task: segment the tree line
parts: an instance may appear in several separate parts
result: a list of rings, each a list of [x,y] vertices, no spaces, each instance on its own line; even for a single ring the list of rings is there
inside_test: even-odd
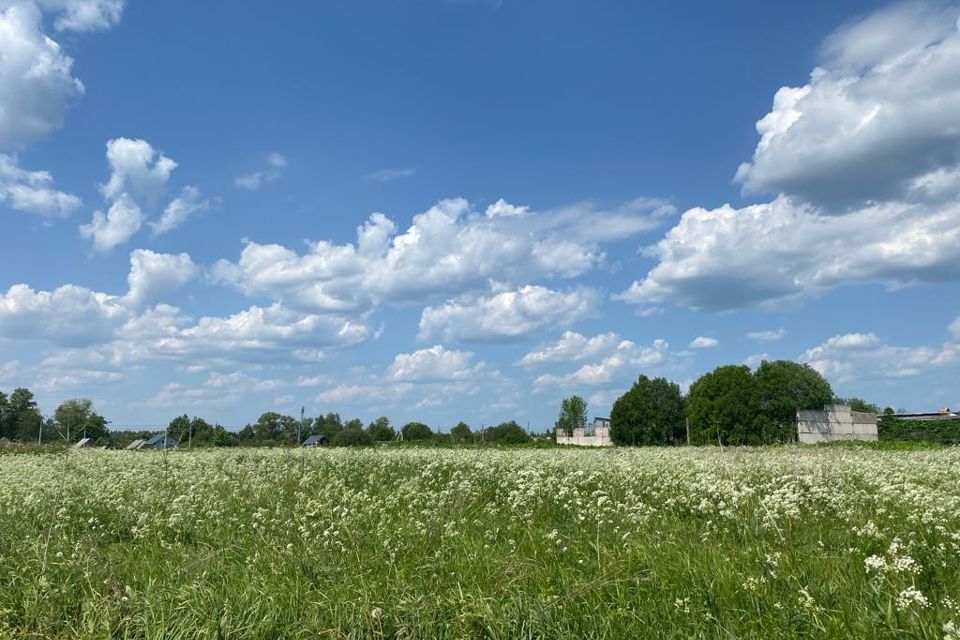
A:
[[[662,377],[652,378],[641,375],[631,388],[616,400],[611,411],[610,437],[617,445],[669,445],[684,444],[752,445],[791,442],[796,439],[796,417],[799,410],[820,409],[829,404],[849,404],[856,410],[880,413],[877,407],[858,398],[837,398],[825,377],[808,365],[786,360],[764,361],[754,370],[744,365],[722,365],[691,383],[687,395],[682,394],[679,385]]]
[[[235,432],[197,416],[180,415],[171,420],[164,431],[184,445],[200,447],[265,446],[295,446],[311,436],[324,436],[329,444],[336,446],[362,446],[395,441],[443,444],[520,444],[532,442],[533,438],[515,420],[475,430],[461,421],[444,434],[421,422],[410,422],[396,428],[385,415],[365,424],[358,418],[343,420],[338,413],[331,412],[324,415],[299,419],[289,415],[271,411],[261,414],[258,419]],[[24,444],[74,443],[88,437],[98,445],[121,448],[138,439],[145,439],[156,434],[159,430],[111,430],[107,419],[97,413],[91,400],[83,398],[71,399],[60,404],[51,416],[42,415],[32,392],[25,388],[17,388],[8,395],[0,390],[0,438]]]

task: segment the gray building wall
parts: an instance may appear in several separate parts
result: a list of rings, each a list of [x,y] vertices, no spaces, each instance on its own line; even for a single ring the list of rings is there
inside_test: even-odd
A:
[[[797,429],[799,442],[809,444],[845,440],[878,441],[877,418],[875,414],[852,411],[850,407],[845,405],[828,405],[822,410],[797,411]]]

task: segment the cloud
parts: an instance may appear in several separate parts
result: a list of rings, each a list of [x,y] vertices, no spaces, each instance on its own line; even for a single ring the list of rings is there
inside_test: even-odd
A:
[[[478,370],[469,365],[474,353],[446,349],[441,345],[435,345],[429,348],[420,350],[407,354],[398,354],[388,369],[387,377],[392,380],[403,382],[430,382],[450,380],[462,380],[472,377]]]
[[[54,24],[55,28],[60,31],[74,31],[85,32],[109,29],[119,23],[125,4],[125,0],[38,0],[39,4],[46,10],[59,13],[56,18]]]
[[[571,373],[564,375],[543,374],[534,380],[534,386],[540,390],[557,388],[564,389],[607,384],[625,377],[635,377],[639,369],[660,366],[666,364],[669,354],[669,345],[665,340],[657,339],[649,346],[642,346],[628,340],[621,341],[612,354],[595,363],[585,365]]]
[[[73,59],[63,53],[57,43],[42,32],[42,11],[33,2],[20,2],[4,7],[0,4],[0,147],[21,147],[46,136],[62,126],[66,109],[84,93],[84,85],[72,75]]]
[[[384,169],[368,174],[368,179],[383,183],[413,176],[415,172],[414,168],[396,168],[392,169]]]
[[[168,232],[180,226],[191,216],[196,213],[208,210],[211,205],[210,201],[203,198],[197,188],[190,186],[183,189],[178,197],[173,200],[167,205],[158,221],[148,223],[152,230],[152,235],[157,236]]]
[[[177,163],[156,150],[150,143],[141,139],[130,139],[122,137],[108,140],[106,156],[111,169],[111,175],[107,183],[100,186],[102,195],[109,200],[117,200],[125,194],[138,199],[145,199],[152,202],[157,201],[165,191],[167,183],[173,170],[177,167]]]
[[[94,211],[91,222],[79,227],[81,236],[92,240],[96,251],[103,253],[109,253],[117,246],[126,243],[140,228],[144,220],[144,214],[136,202],[126,194],[122,194],[111,205],[105,214],[101,209]]]
[[[272,152],[266,155],[266,168],[262,170],[239,176],[234,180],[234,185],[238,188],[249,190],[258,190],[267,183],[271,183],[277,181],[281,176],[287,166],[287,159],[282,155],[276,152]]]
[[[81,200],[76,196],[51,188],[53,181],[51,174],[45,171],[30,171],[20,168],[16,157],[0,153],[0,203],[7,203],[12,209],[46,217],[65,218],[81,206]]]
[[[224,373],[216,371],[209,373],[207,379],[197,386],[188,386],[181,383],[169,383],[146,402],[148,406],[161,408],[174,407],[181,411],[186,411],[194,407],[211,406],[221,406],[238,402],[251,395],[272,394],[286,386],[284,381],[276,379],[259,379],[239,371]],[[290,399],[286,402],[277,404],[289,404],[293,396],[283,396],[275,400]]]
[[[494,282],[500,288],[515,288],[546,277],[572,278],[604,264],[603,244],[619,241],[660,226],[670,209],[660,201],[639,199],[605,212],[586,204],[545,212],[531,211],[523,215],[489,217],[473,210],[465,199],[445,200],[416,216],[405,232],[398,233],[396,224],[381,213],[374,213],[357,230],[357,243],[340,245],[323,240],[311,243],[305,255],[280,245],[246,244],[237,263],[221,260],[212,268],[216,280],[229,283],[248,295],[266,296],[294,308],[318,312],[363,310],[384,303],[402,304],[433,301],[471,293],[494,293]]]
[[[911,2],[892,5],[835,32],[824,43],[821,63],[811,74],[809,83],[801,87],[783,87],[776,93],[772,111],[756,124],[761,137],[752,161],[741,166],[736,179],[750,192],[788,193],[829,208],[869,200],[901,199],[911,187],[911,181],[945,167],[956,168],[960,128],[960,76],[955,72],[960,63],[959,6],[952,4]]]
[[[616,298],[635,304],[670,303],[710,311],[790,303],[816,297],[838,286],[861,283],[880,283],[892,288],[916,283],[952,281],[960,278],[960,201],[936,205],[891,202],[864,206],[842,216],[825,215],[813,207],[782,197],[770,202],[736,209],[728,205],[712,210],[699,208],[688,210],[662,240],[647,251],[659,261],[643,280],[637,281]]]
[[[36,291],[24,284],[15,284],[5,293],[0,293],[0,336],[7,340],[29,340],[44,339],[60,346],[78,346],[108,340],[116,329],[128,316],[127,308],[115,297],[73,285],[64,285],[52,291]]]
[[[776,330],[765,330],[750,332],[747,335],[749,339],[759,342],[771,342],[780,340],[786,335],[786,331],[783,327]]]
[[[140,307],[160,301],[165,295],[181,288],[194,278],[198,270],[187,253],[177,255],[156,253],[149,250],[139,249],[133,251],[130,255],[131,269],[128,276],[128,292],[124,298],[125,302],[134,307]]]
[[[660,242],[644,251],[659,262],[617,298],[642,305],[670,302],[695,309],[718,310],[800,303],[843,285],[878,283],[890,288],[960,279],[960,163],[960,75],[954,72],[960,65],[959,5],[910,3],[896,4],[837,30],[823,45],[820,65],[812,73],[809,85],[783,88],[776,93],[773,110],[757,123],[760,136],[752,161],[741,166],[736,178],[748,192],[780,193],[774,201],[741,207],[690,208]]]
[[[873,332],[840,334],[834,336],[819,345],[806,350],[798,359],[809,364],[823,375],[835,382],[860,384],[870,379],[892,379],[917,376],[948,365],[956,365],[960,359],[960,317],[948,327],[949,338],[940,345],[897,346],[888,344]]]
[[[689,348],[700,349],[712,348],[718,346],[719,342],[716,338],[699,336],[690,342]]]
[[[100,186],[100,191],[109,204],[107,211],[95,210],[90,222],[80,226],[81,236],[92,240],[96,251],[107,254],[117,246],[127,243],[142,227],[150,212],[157,210],[166,193],[170,176],[178,164],[157,150],[146,140],[122,138],[108,140],[106,154],[111,173],[108,181]],[[210,208],[211,202],[203,198],[195,186],[187,186],[164,207],[158,220],[148,222],[154,236],[166,233],[180,226],[192,215]]]
[[[588,338],[579,333],[572,331],[565,331],[558,341],[542,345],[524,355],[517,364],[528,367],[547,364],[571,362],[588,359],[614,350],[621,340],[617,333],[609,332]]]
[[[572,324],[595,311],[600,301],[600,296],[596,291],[586,288],[579,288],[564,292],[552,290],[541,286],[528,285],[513,291],[505,291],[490,297],[467,298],[450,301],[438,307],[428,307],[423,310],[419,325],[418,340],[422,341],[440,337],[445,341],[465,341],[492,342],[516,340],[547,328]]]

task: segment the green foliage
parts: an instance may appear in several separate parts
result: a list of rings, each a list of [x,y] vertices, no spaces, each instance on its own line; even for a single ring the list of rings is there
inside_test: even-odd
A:
[[[688,396],[688,414],[690,421],[691,441],[696,444],[758,444],[762,442],[762,419],[758,411],[756,380],[747,366],[727,365],[705,374],[691,385]]]
[[[786,360],[762,361],[755,372],[757,408],[759,414],[763,419],[761,423],[765,431],[760,437],[762,442],[789,442],[795,440],[796,426],[796,415],[798,410],[819,409],[832,402],[833,394],[830,384],[818,372],[808,365]]]
[[[238,444],[238,437],[219,425],[213,426],[200,417],[189,418],[185,413],[171,421],[168,427],[168,434],[179,440],[180,446],[203,447],[213,446],[217,447],[234,446]],[[285,439],[292,435],[295,440],[295,432],[296,426],[286,424],[294,429],[293,433],[287,433],[284,429],[280,431],[280,437]]]
[[[112,441],[110,432],[107,428],[108,420],[96,413],[92,401],[85,398],[76,398],[61,403],[54,412],[54,421],[60,434],[71,442],[75,442],[85,437],[91,438],[98,444],[106,446],[110,445]]]
[[[484,442],[494,444],[522,444],[531,442],[533,440],[526,431],[518,424],[514,421],[510,421],[485,429],[483,436]]]
[[[368,428],[368,432],[375,442],[386,442],[393,441],[396,437],[396,433],[389,420],[386,416],[381,416],[369,424]]]
[[[616,400],[610,415],[611,420],[610,435],[614,443],[620,445],[663,445],[678,444],[685,441],[686,436],[685,419],[685,403],[678,385],[661,377],[651,380],[642,374],[629,391]]]
[[[587,403],[581,396],[575,395],[561,400],[561,409],[557,421],[557,426],[563,430],[568,436],[572,434],[574,429],[584,427],[587,421],[588,407]]]
[[[40,425],[36,421],[39,415],[33,393],[25,388],[17,388],[8,397],[0,391],[0,437],[5,437],[12,440],[17,439],[21,428],[28,428],[32,425],[37,425],[37,431]],[[37,439],[34,433],[33,440]]]
[[[355,426],[337,432],[331,440],[331,445],[339,447],[350,447],[369,446],[373,444],[374,440],[369,433],[361,428]]]
[[[428,440],[432,439],[433,433],[428,425],[418,422],[410,422],[402,427],[402,432],[404,441],[411,441]]]
[[[953,445],[960,444],[960,419],[952,419],[921,421],[900,419],[895,416],[884,415],[878,423],[878,436],[881,441],[918,441]]]
[[[276,442],[287,444],[296,444],[298,421],[290,415],[285,415],[274,412],[267,412],[262,414],[253,426],[253,435],[255,440],[261,443]]]
[[[886,409],[882,411],[879,405],[871,403],[861,398],[855,397],[844,398],[840,397],[836,397],[831,400],[832,404],[849,405],[853,411],[871,413],[877,414],[886,413]],[[892,409],[888,408],[892,414]]]
[[[464,422],[460,421],[458,424],[451,428],[450,433],[451,438],[456,442],[461,443],[467,443],[473,441],[473,433],[469,426]]]

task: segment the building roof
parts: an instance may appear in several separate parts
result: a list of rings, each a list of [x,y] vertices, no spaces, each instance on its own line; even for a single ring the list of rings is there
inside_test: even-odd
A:
[[[302,444],[302,446],[313,446],[328,441],[327,437],[324,435],[314,435],[308,437]]]
[[[151,446],[163,442],[164,438],[167,434],[165,433],[159,433],[146,440],[143,444],[146,446]],[[169,436],[170,440],[177,441],[173,436]]]
[[[94,443],[92,438],[83,438],[77,442],[74,446],[74,448],[82,448],[93,447]]]
[[[147,441],[143,439],[137,439],[130,443],[126,448],[126,450],[137,450],[141,448]]]

